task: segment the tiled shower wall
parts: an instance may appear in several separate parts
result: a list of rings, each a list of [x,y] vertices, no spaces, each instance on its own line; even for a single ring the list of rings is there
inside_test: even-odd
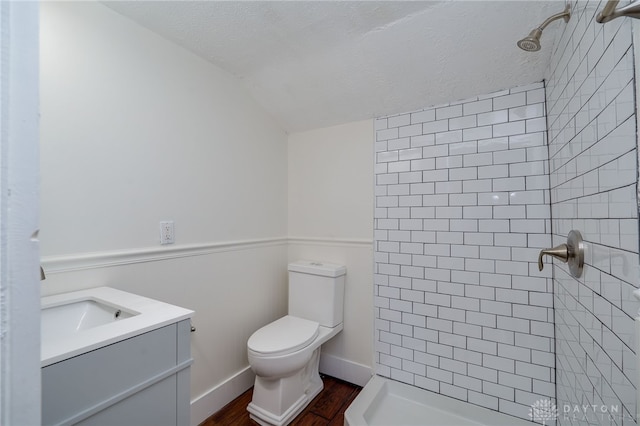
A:
[[[572,278],[565,264],[554,263],[557,372],[559,423],[564,424],[636,424],[636,344],[634,336],[634,318],[639,307],[631,293],[638,284],[637,155],[631,18],[617,19],[603,25],[595,22],[594,16],[602,6],[598,1],[573,3],[573,13],[556,48],[548,71],[547,96],[548,111],[553,244],[562,244],[571,229],[580,230],[588,246],[584,275],[578,279]],[[603,407],[614,415],[602,415]]]
[[[542,82],[460,102],[376,120],[375,300],[376,366],[378,374],[488,408],[528,419],[530,405],[538,400],[555,396],[553,301],[550,265],[539,273],[536,262],[539,250],[551,245],[548,155],[546,140],[545,91]]]

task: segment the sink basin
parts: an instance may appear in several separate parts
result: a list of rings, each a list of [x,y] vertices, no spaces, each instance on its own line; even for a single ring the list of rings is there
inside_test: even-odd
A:
[[[41,301],[41,366],[43,367],[162,327],[192,317],[193,311],[134,294],[107,287],[98,287],[85,290],[43,297]]]
[[[87,300],[76,301],[56,306],[47,307],[41,310],[41,333],[43,345],[44,344],[96,327],[108,324],[115,321],[120,321],[138,314],[137,312],[130,312],[119,306],[111,306],[100,301],[87,299]]]

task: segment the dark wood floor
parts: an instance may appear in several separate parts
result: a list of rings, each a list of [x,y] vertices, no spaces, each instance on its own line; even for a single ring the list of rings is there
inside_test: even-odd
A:
[[[362,388],[329,376],[322,375],[324,388],[290,425],[297,426],[344,426],[344,412]],[[258,424],[249,418],[249,414],[246,409],[247,405],[251,402],[253,388],[251,388],[203,422],[199,426],[218,426],[222,425],[245,426],[254,426]]]

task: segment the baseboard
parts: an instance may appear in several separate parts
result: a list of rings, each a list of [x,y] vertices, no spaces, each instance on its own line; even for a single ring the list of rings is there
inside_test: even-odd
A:
[[[218,411],[230,402],[254,385],[255,375],[249,366],[245,369],[191,401],[191,425],[196,426]]]
[[[370,380],[373,374],[373,370],[371,367],[361,364],[329,354],[321,353],[319,369],[321,373],[364,387],[366,383]]]
[[[253,385],[255,380],[255,375],[249,366],[241,371],[193,400],[191,404],[191,426],[198,425],[243,393]],[[351,361],[329,354],[322,353],[320,359],[320,372],[351,383],[363,386],[369,381],[373,373],[370,367]]]

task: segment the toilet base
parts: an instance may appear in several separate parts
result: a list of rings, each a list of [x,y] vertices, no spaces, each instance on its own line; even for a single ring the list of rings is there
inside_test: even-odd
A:
[[[275,416],[271,413],[264,410],[252,403],[249,404],[247,408],[250,414],[250,418],[252,419],[262,426],[282,426],[287,425],[306,408],[309,403],[323,390],[323,384],[321,381],[319,385],[308,394],[301,397],[281,416]]]
[[[320,351],[318,347],[314,352],[307,366],[291,376],[273,380],[257,377],[255,382],[252,401],[247,407],[251,419],[263,426],[281,426],[288,425],[322,390],[324,386],[318,372]]]

